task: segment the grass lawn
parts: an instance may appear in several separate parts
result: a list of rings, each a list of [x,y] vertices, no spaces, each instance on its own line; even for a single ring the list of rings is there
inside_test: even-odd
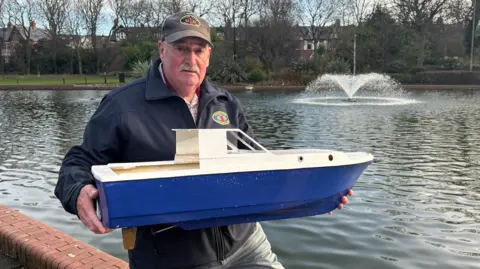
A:
[[[25,76],[15,75],[9,76],[0,76],[0,85],[62,85],[85,84],[105,84],[105,76],[95,75],[40,75],[39,77],[36,75]],[[106,84],[118,84],[119,80],[118,76],[106,76]],[[125,78],[125,82],[127,82],[132,78]]]

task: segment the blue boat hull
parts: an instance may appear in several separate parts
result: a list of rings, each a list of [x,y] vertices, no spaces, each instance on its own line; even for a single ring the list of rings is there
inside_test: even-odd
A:
[[[298,205],[270,211],[242,215],[230,216],[219,218],[202,219],[177,223],[173,223],[172,225],[178,227],[188,230],[219,226],[236,224],[254,222],[303,217],[318,215],[328,213],[336,209],[341,202],[341,197],[347,195],[348,189],[325,199],[308,201],[297,202]],[[280,206],[276,205],[280,207],[285,207],[285,205]]]
[[[345,194],[355,183],[372,161],[353,165],[305,169],[283,170],[190,176],[171,178],[163,178],[114,182],[96,182],[99,193],[99,203],[102,222],[105,227],[112,228],[124,228],[158,224],[170,224],[186,229],[194,229],[240,223],[309,216],[327,213],[335,209],[340,203],[341,196]]]

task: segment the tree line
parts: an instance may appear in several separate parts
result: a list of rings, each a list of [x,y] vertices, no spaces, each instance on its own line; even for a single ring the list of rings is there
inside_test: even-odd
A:
[[[325,72],[366,72],[375,71],[395,73],[429,69],[468,69],[473,27],[477,27],[480,16],[480,8],[476,8],[475,21],[473,21],[473,2],[466,0],[389,0],[385,1],[363,0],[10,0],[0,2],[1,27],[4,37],[8,26],[15,25],[26,38],[17,40],[17,44],[8,59],[2,54],[0,61],[0,72],[20,74],[98,74],[120,72],[141,74],[152,60],[157,57],[156,44],[163,20],[167,15],[183,10],[190,10],[211,21],[213,26],[212,36],[215,46],[208,75],[218,81],[231,82],[272,80],[279,76],[286,80],[305,75],[314,75]],[[44,38],[28,42],[34,37],[39,38],[35,25],[42,25]],[[118,32],[123,31],[127,37],[123,40],[118,40]],[[0,37],[0,44],[3,49],[7,41]],[[306,45],[313,53],[302,51]]]

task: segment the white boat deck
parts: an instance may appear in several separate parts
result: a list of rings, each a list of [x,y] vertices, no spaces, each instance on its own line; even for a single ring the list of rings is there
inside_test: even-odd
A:
[[[92,171],[96,178],[102,181],[111,181],[131,179],[159,178],[194,175],[275,170],[296,169],[346,165],[370,161],[374,157],[367,153],[361,152],[348,153],[326,149],[309,148],[268,150],[239,129],[183,129],[176,130],[176,152],[174,160],[164,161],[128,163],[113,163],[92,167]],[[238,149],[241,142],[248,149]],[[234,138],[233,142],[228,138]]]

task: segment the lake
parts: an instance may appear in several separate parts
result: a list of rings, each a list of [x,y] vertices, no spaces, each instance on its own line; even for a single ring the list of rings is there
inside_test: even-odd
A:
[[[393,100],[381,99],[359,99],[355,102],[345,102],[339,92],[305,93],[272,92],[256,93],[234,93],[241,101],[261,143],[271,149],[309,147],[371,152],[376,159],[354,187],[355,194],[345,209],[334,211],[332,216],[326,215],[294,219],[265,222],[263,226],[279,258],[286,268],[298,269],[339,268],[477,268],[480,263],[480,91],[432,91],[405,92]],[[84,127],[106,91],[0,91],[0,203],[6,205],[122,259],[128,260],[123,247],[119,230],[107,235],[95,235],[86,229],[76,217],[65,212],[53,193],[60,164],[66,151],[72,146],[81,142]],[[370,96],[376,93],[359,91],[358,96]],[[297,103],[299,98],[307,98],[307,102]],[[328,95],[338,99],[327,99]]]

